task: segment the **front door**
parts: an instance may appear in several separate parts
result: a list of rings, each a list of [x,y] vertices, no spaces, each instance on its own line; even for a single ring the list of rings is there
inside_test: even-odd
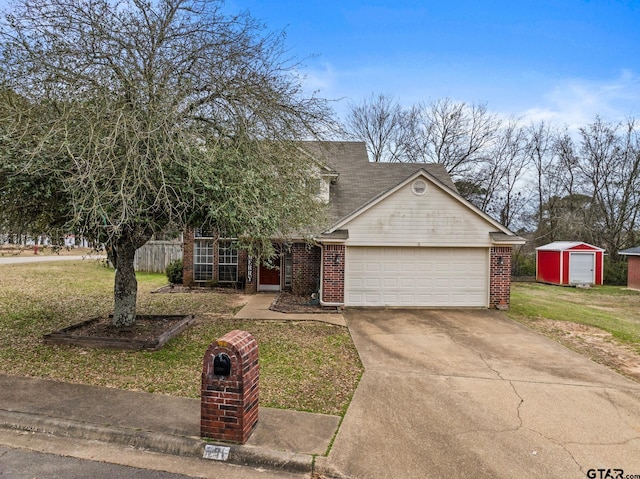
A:
[[[259,270],[259,276],[258,291],[279,291],[281,282],[280,277],[280,267],[270,267],[265,265],[261,263]],[[274,264],[279,265],[279,261],[275,261]]]

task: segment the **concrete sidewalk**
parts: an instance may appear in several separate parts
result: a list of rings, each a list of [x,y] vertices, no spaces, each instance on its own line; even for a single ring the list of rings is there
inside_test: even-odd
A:
[[[0,374],[0,428],[49,434],[57,436],[119,444],[166,454],[203,458],[205,444],[216,444],[200,439],[200,400],[60,382],[34,378],[25,378]],[[326,454],[340,423],[340,417],[312,413],[260,407],[258,425],[246,445],[218,444],[230,448],[227,463],[298,473],[313,472],[315,457]],[[274,294],[252,295],[246,306],[237,314],[236,318],[282,320],[317,320],[335,324],[346,325],[341,314],[285,314],[268,310],[274,298]]]
[[[204,444],[216,444],[200,439],[200,400],[66,383],[41,379],[0,375],[0,428],[49,434],[57,436],[119,444],[166,454],[203,458]],[[326,454],[330,442],[337,430],[341,418],[334,416],[260,407],[258,425],[246,445],[218,444],[230,448],[228,463],[293,472],[311,472],[315,455]]]
[[[14,256],[0,257],[0,265],[7,264],[7,265],[12,264],[38,263],[45,262],[72,261],[85,261],[100,260],[107,257],[103,255],[78,255],[60,256],[56,255],[44,256],[35,255],[33,256]]]
[[[316,313],[285,313],[274,311],[269,309],[277,296],[277,293],[258,293],[260,294],[251,295],[247,303],[234,317],[236,319],[253,319],[305,321],[319,321],[341,326],[347,326],[343,314],[339,313],[326,313],[322,312]]]

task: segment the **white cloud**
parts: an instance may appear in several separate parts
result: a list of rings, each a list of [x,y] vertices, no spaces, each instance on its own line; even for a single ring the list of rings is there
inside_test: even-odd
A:
[[[610,80],[600,81],[581,79],[568,79],[559,82],[545,95],[541,106],[528,109],[521,114],[524,118],[535,121],[542,120],[557,124],[565,125],[574,130],[591,122],[599,115],[604,119],[610,121],[622,120],[627,117],[640,115],[640,77],[629,70],[623,70],[618,77]]]
[[[327,96],[327,92],[333,91],[336,81],[336,72],[330,63],[322,62],[314,66],[314,68],[305,68],[301,76],[305,89],[312,92],[319,91],[323,91],[323,96]]]

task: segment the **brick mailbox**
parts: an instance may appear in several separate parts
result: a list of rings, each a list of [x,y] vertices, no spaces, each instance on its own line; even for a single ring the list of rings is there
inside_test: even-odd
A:
[[[206,352],[203,362],[201,398],[201,437],[243,444],[248,440],[258,421],[259,377],[258,344],[250,333],[234,329],[210,345]]]

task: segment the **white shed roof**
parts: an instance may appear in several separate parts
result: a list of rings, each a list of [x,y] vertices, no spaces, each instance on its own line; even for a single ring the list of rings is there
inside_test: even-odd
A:
[[[595,250],[604,251],[604,249],[600,248],[584,242],[574,241],[576,242],[566,241],[556,241],[536,248],[536,250],[551,251],[561,251],[571,249],[577,247],[575,246],[583,245],[587,246]]]

